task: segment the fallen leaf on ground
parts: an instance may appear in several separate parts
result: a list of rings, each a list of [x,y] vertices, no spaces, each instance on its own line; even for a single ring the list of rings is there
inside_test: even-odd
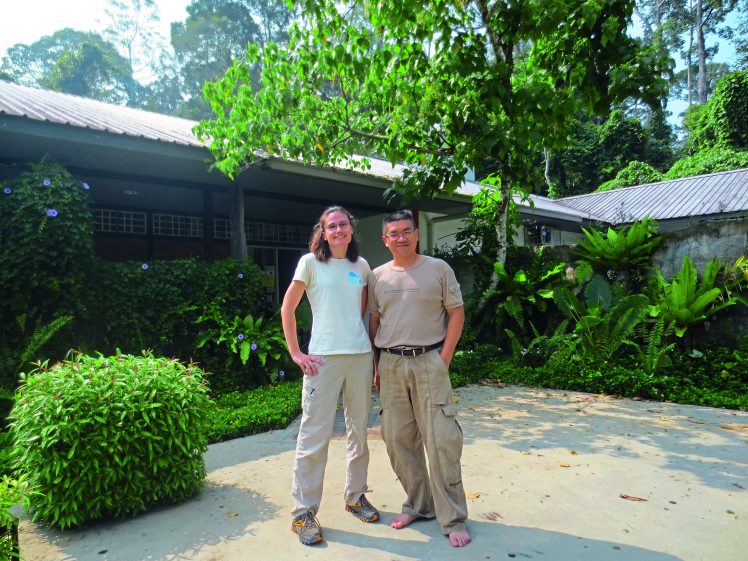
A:
[[[620,498],[632,501],[639,502],[646,502],[649,500],[644,498],[622,494],[618,495]]]
[[[465,493],[465,495],[466,499],[473,500],[474,500],[480,497],[480,493],[478,492],[471,492],[469,493]]]
[[[225,515],[227,517],[237,517],[238,515],[238,513],[234,512],[226,512]]]
[[[475,407],[471,406],[470,406],[466,408],[469,410],[474,411],[477,409]]]
[[[571,467],[570,464],[565,463],[561,463],[560,465],[559,463],[560,467],[567,468]]]

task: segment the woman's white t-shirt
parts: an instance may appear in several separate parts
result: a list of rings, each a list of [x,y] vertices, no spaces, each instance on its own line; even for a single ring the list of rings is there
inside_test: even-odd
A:
[[[318,261],[313,253],[308,253],[299,260],[293,279],[304,283],[312,311],[313,321],[309,353],[317,355],[355,354],[371,352],[371,345],[361,316],[362,292],[367,283],[370,268],[366,260],[361,257],[354,263],[346,259],[337,259],[331,258],[326,262]]]

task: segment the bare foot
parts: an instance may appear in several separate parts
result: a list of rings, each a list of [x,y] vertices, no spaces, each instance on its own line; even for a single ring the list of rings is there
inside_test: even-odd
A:
[[[401,529],[407,526],[413,522],[418,517],[410,515],[406,513],[400,513],[393,518],[390,525],[393,528],[397,529]]]
[[[466,529],[454,531],[449,533],[449,537],[450,545],[454,547],[461,547],[467,545],[471,540],[470,535]]]

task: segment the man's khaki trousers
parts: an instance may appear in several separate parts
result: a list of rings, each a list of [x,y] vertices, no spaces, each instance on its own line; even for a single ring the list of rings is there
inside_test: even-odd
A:
[[[367,426],[370,409],[373,365],[372,352],[359,354],[323,356],[325,362],[319,367],[317,376],[304,376],[302,394],[302,415],[297,442],[293,476],[292,493],[293,505],[292,516],[295,517],[309,510],[318,511],[323,491],[323,481],[338,400],[342,387],[347,440],[347,473],[345,485],[345,504],[353,505],[367,489],[367,475],[369,459],[369,451],[367,441]]]
[[[381,351],[378,368],[380,377],[382,416],[382,434],[392,466],[406,493],[406,499],[401,512],[418,517],[431,518],[436,517],[444,534],[464,529],[467,511],[460,466],[463,443],[462,431],[456,419],[456,410],[447,368],[436,349],[416,357],[404,357]]]

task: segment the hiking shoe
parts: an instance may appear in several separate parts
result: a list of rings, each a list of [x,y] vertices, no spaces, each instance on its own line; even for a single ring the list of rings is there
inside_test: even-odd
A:
[[[369,523],[379,521],[379,514],[377,510],[367,499],[363,493],[355,504],[345,506],[345,510],[351,513],[362,521]]]
[[[312,545],[322,541],[322,537],[320,525],[313,512],[310,510],[294,518],[291,527],[291,531],[298,534],[300,542],[304,545]]]

